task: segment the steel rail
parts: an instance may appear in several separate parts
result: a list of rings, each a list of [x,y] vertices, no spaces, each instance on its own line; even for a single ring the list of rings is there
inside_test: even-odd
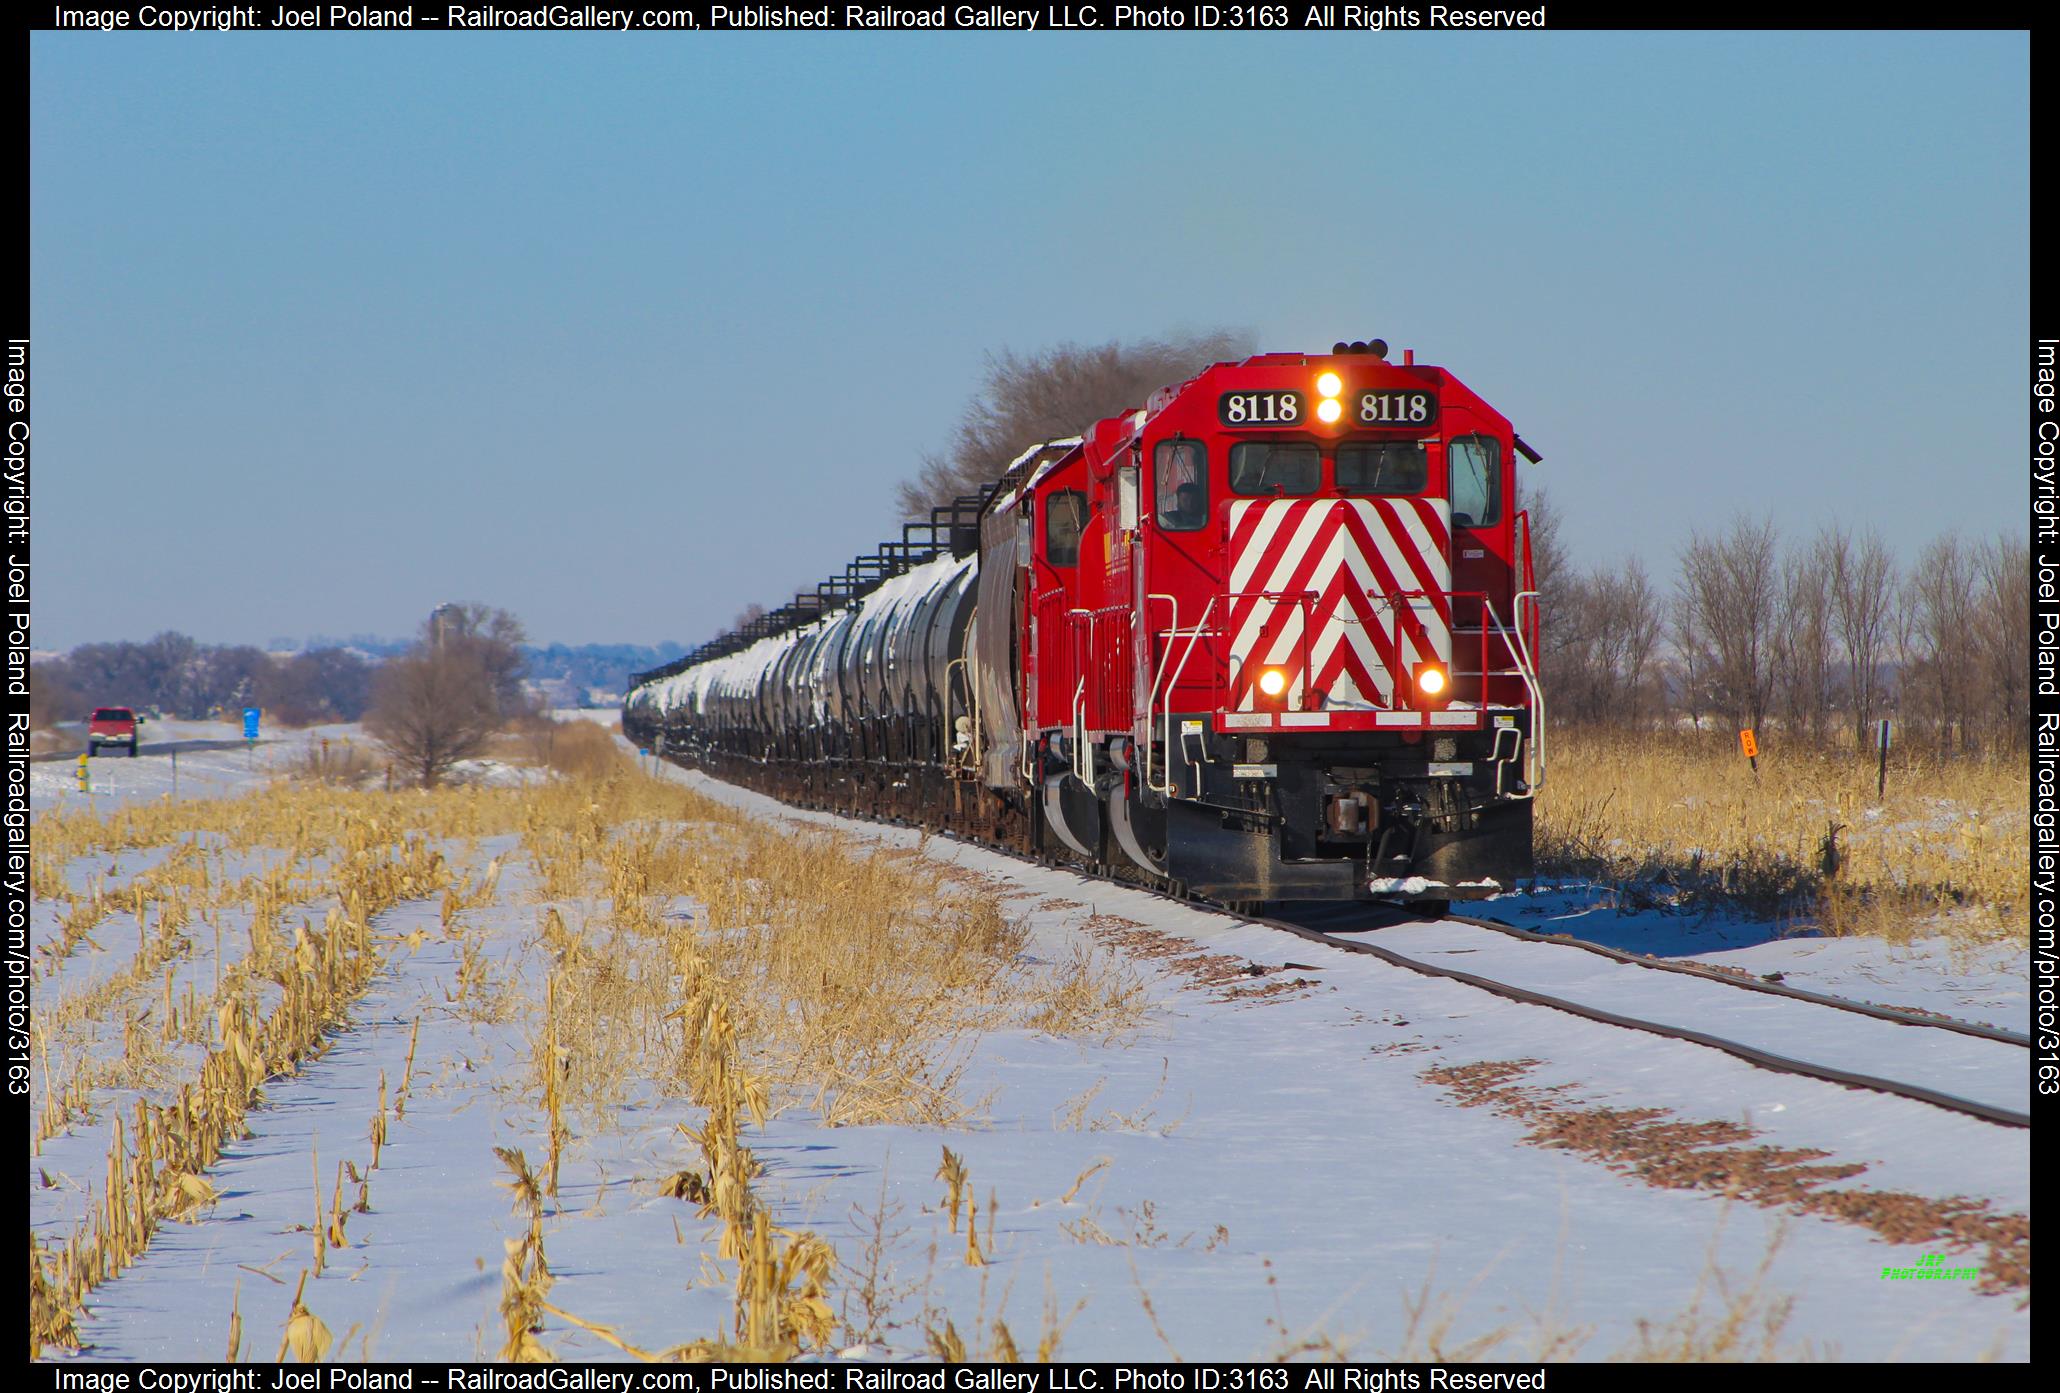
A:
[[[1253,922],[1342,950],[1374,956],[1392,965],[1424,975],[1452,980],[1514,1001],[1551,1008],[1589,1020],[1713,1048],[1768,1070],[1812,1078],[1852,1088],[1897,1096],[2001,1125],[2030,1128],[2033,1119],[2027,1114],[1942,1093],[1921,1086],[1846,1071],[1777,1054],[1708,1033],[1620,1015],[1462,971],[1430,965],[1380,946],[1271,918],[1242,916]]]
[[[1906,1010],[1820,993],[1750,977],[1741,977],[1707,965],[1661,961],[1585,941],[1563,934],[1546,934],[1497,921],[1449,913],[1441,918],[1501,933],[1529,942],[1578,948],[1616,961],[1643,968],[1694,976],[1738,988],[1810,1002],[1903,1025],[1939,1029],[2028,1049],[2035,1043],[2029,1036],[1951,1017],[1931,1017]]]

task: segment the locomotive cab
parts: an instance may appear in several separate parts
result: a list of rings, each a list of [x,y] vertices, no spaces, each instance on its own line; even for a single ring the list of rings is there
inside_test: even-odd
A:
[[[1213,899],[1463,898],[1493,894],[1530,873],[1530,800],[1541,778],[1527,528],[1515,504],[1516,437],[1508,421],[1448,372],[1341,345],[1329,356],[1273,354],[1215,367],[1154,397],[1144,410],[1097,424],[1074,453],[1024,489],[1038,532],[1027,579],[1025,718],[1038,749],[1045,816],[1058,842],[1100,860],[1122,858]]]

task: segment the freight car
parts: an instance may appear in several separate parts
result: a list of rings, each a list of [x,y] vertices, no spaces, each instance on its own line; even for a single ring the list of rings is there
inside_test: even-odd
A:
[[[1538,459],[1499,413],[1445,369],[1389,360],[1377,340],[1337,344],[1328,355],[1274,353],[1212,366],[1133,410],[1024,452],[992,487],[942,509],[791,603],[665,667],[635,677],[623,714],[626,734],[672,759],[802,804],[937,825],[1030,852],[1119,867],[1176,891],[1239,905],[1290,899],[1401,899],[1425,903],[1490,895],[1531,872],[1532,801],[1544,777],[1543,697],[1534,662],[1538,618],[1527,515],[1517,507],[1516,456]]]

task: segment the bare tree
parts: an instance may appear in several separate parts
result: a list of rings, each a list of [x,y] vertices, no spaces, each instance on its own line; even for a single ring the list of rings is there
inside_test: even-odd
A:
[[[1954,533],[1934,541],[1919,557],[1906,585],[1904,604],[1906,622],[1901,638],[1903,710],[1927,728],[1940,749],[1969,748],[1971,695],[1978,678],[1979,643],[1973,628],[1977,561],[1971,549]]]
[[[419,640],[407,654],[383,664],[373,680],[372,703],[364,723],[400,765],[425,787],[435,787],[456,763],[480,754],[497,728],[530,712],[521,685],[524,661],[518,646],[524,637],[521,622],[507,611],[476,604],[444,604],[424,623]]]
[[[1543,486],[1526,488],[1523,495],[1529,523],[1534,587],[1540,591],[1549,607],[1551,600],[1551,587],[1569,571],[1564,543],[1560,537],[1561,519],[1557,505]]]
[[[1777,584],[1776,531],[1770,518],[1755,522],[1741,515],[1718,538],[1695,534],[1683,554],[1678,631],[1681,639],[1696,652],[1695,665],[1705,677],[1712,702],[1745,726],[1757,728],[1764,718],[1770,693],[1771,655]]]
[[[1550,682],[1555,713],[1574,724],[1641,724],[1650,703],[1648,694],[1657,674],[1655,658],[1664,623],[1662,607],[1641,564],[1634,557],[1620,570],[1586,574],[1561,572],[1553,593],[1557,598],[1548,633]]]
[[[438,649],[425,644],[382,665],[373,682],[373,702],[364,723],[400,766],[423,787],[436,787],[456,763],[479,755],[502,720],[491,677],[474,650],[461,646]]]
[[[1068,343],[1021,357],[1009,349],[989,357],[981,390],[964,411],[951,446],[944,454],[925,456],[917,477],[900,485],[899,501],[905,517],[921,517],[931,508],[990,484],[1027,448],[1042,441],[1074,435],[1097,419],[1142,406],[1153,391],[1180,382],[1214,362],[1243,358],[1252,352],[1248,335],[1223,331],[1192,336],[1086,346]]]
[[[256,696],[269,715],[286,724],[304,725],[322,721],[348,721],[360,719],[368,705],[372,668],[361,656],[348,650],[333,647],[306,651],[271,663],[258,680]]]
[[[1892,642],[1897,581],[1893,562],[1882,540],[1871,531],[1856,539],[1834,527],[1824,535],[1836,634],[1842,649],[1847,678],[1849,709],[1857,742],[1865,749],[1884,691],[1884,669]]]
[[[70,681],[69,673],[60,660],[52,663],[31,662],[29,716],[32,729],[42,729],[58,722],[79,720],[87,714],[87,701]]]
[[[2030,553],[2027,539],[2005,534],[1981,549],[1977,557],[1976,634],[1987,681],[1982,704],[1992,740],[1999,746],[2021,750],[2028,743],[2030,720]]]
[[[1713,661],[1705,650],[1685,593],[1678,591],[1668,610],[1669,635],[1678,673],[1675,690],[1694,728],[1699,731],[1710,705],[1711,687],[1710,667]]]
[[[1774,685],[1780,696],[1786,730],[1816,742],[1828,727],[1835,694],[1833,688],[1834,609],[1831,593],[1832,535],[1820,532],[1808,547],[1795,547],[1783,560],[1781,579],[1781,616],[1773,628]]]
[[[1537,650],[1534,656],[1542,680],[1554,689],[1556,702],[1562,694],[1557,691],[1559,675],[1586,662],[1582,649],[1590,629],[1586,590],[1567,562],[1560,536],[1560,516],[1548,493],[1542,487],[1525,491],[1532,562],[1532,587],[1539,592]],[[1559,705],[1561,713],[1577,721],[1585,718],[1580,714],[1581,698],[1574,695],[1572,703]]]
[[[488,679],[499,714],[505,721],[528,713],[530,708],[522,686],[526,663],[519,646],[527,639],[521,620],[508,611],[476,603],[449,603],[439,606],[422,627],[417,646],[436,651],[470,654]]]

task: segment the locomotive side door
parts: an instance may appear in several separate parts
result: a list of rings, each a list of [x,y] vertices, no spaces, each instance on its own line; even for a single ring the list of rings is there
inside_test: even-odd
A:
[[[1485,653],[1490,671],[1506,671],[1513,663],[1507,647],[1496,637],[1497,619],[1504,628],[1515,622],[1511,607],[1514,588],[1510,450],[1494,425],[1457,406],[1446,413],[1443,448],[1447,497],[1451,508],[1451,572],[1454,591],[1484,593],[1495,618],[1482,613],[1478,600],[1468,597],[1455,600],[1455,628],[1488,628]],[[1476,669],[1483,649],[1480,639],[1455,635],[1454,670],[1456,693],[1472,697],[1477,689],[1460,675]],[[1489,701],[1513,700],[1519,695],[1498,684],[1486,693]]]
[[[1071,703],[1079,675],[1070,612],[1080,606],[1080,577],[1084,542],[1088,540],[1091,513],[1086,472],[1077,455],[1049,473],[1035,488],[1029,592],[1029,625],[1024,657],[1026,726],[1033,733],[1067,725],[1072,720]]]
[[[1156,701],[1175,710],[1197,710],[1214,702],[1206,692],[1215,678],[1214,644],[1201,641],[1168,640],[1157,637],[1170,626],[1191,631],[1220,594],[1226,572],[1227,528],[1220,480],[1213,477],[1208,443],[1177,432],[1144,441],[1142,474],[1149,491],[1144,503],[1143,543],[1137,588],[1140,624],[1148,633],[1140,648],[1141,681],[1148,697],[1163,662],[1167,669]],[[1177,667],[1186,696],[1176,695],[1171,680]],[[1211,621],[1220,625],[1224,617],[1217,613]]]

